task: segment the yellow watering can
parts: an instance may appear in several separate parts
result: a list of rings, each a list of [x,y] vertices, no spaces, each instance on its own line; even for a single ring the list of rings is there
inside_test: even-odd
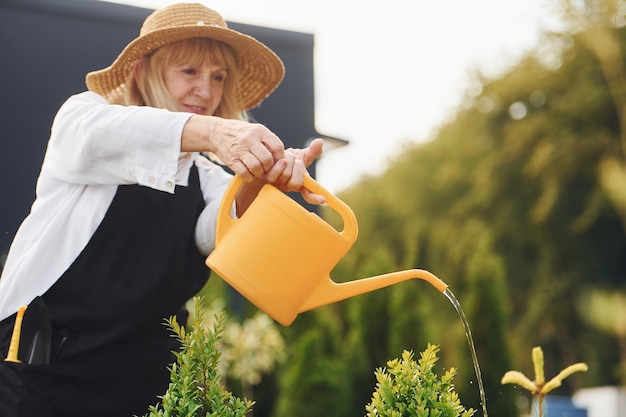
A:
[[[398,283],[413,278],[425,279],[443,293],[447,288],[446,284],[428,271],[416,269],[401,271],[347,282],[337,283],[331,279],[330,272],[348,251],[356,240],[358,229],[356,218],[351,208],[307,175],[303,185],[314,193],[324,196],[328,205],[343,218],[343,230],[339,231],[327,223],[316,214],[306,209],[283,192],[271,185],[265,185],[251,205],[239,219],[234,219],[229,213],[236,194],[242,184],[242,178],[235,176],[226,190],[218,214],[215,249],[206,260],[206,264],[217,274],[247,299],[282,325],[289,326],[299,313]]]

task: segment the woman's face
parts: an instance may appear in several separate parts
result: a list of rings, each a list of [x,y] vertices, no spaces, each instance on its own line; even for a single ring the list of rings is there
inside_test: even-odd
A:
[[[209,115],[213,115],[217,109],[222,99],[224,84],[227,74],[226,68],[206,62],[202,64],[197,65],[174,63],[165,67],[164,72],[164,82],[167,89],[184,111],[197,114]]]

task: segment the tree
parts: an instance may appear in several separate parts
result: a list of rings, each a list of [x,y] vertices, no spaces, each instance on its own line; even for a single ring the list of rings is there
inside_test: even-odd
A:
[[[359,238],[331,275],[341,281],[412,268],[428,269],[448,284],[468,314],[489,395],[489,410],[509,410],[514,401],[508,394],[499,395],[499,377],[514,363],[519,369],[533,367],[527,354],[533,346],[541,346],[551,360],[545,372],[552,374],[581,359],[589,364],[589,373],[569,377],[558,393],[571,393],[579,387],[620,383],[619,375],[614,372],[621,359],[617,339],[588,323],[577,302],[598,287],[613,293],[621,288],[626,269],[626,236],[621,222],[622,212],[606,184],[602,167],[607,159],[622,162],[622,122],[614,88],[609,86],[604,67],[582,33],[546,34],[538,51],[550,47],[559,58],[548,62],[543,56],[531,54],[494,80],[476,76],[482,87],[479,94],[469,95],[452,120],[442,125],[430,142],[406,147],[382,175],[367,177],[338,196],[354,210],[359,223]],[[323,404],[341,404],[346,416],[359,413],[373,386],[370,372],[405,351],[429,342],[441,346],[443,366],[459,368],[458,390],[464,402],[476,397],[476,387],[469,384],[471,359],[459,320],[447,300],[426,285],[408,282],[303,314],[284,332],[290,359],[279,369],[279,403],[306,402],[307,392]],[[610,36],[618,36],[620,51],[625,47],[626,31],[612,27]],[[331,224],[340,224],[334,213],[323,209],[322,214]],[[618,188],[626,189],[622,177],[613,176]]]
[[[619,125],[620,147],[610,154],[605,155],[598,168],[600,181],[620,215],[624,227],[626,230],[626,188],[622,185],[626,184],[626,70],[624,66],[624,43],[619,30],[625,25],[622,9],[625,2],[618,0],[589,0],[582,3],[569,0],[561,0],[560,3],[565,22],[569,24],[571,32],[576,33],[585,47],[589,49],[598,60],[614,105]]]

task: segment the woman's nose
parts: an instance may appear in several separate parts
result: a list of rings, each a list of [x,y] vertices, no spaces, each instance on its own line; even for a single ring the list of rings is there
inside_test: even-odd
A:
[[[210,77],[199,77],[194,87],[194,93],[200,97],[205,99],[210,98],[211,94],[211,86]]]

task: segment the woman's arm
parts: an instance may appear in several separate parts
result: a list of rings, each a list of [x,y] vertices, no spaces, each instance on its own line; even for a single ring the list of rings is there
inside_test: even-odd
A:
[[[174,191],[182,131],[191,114],[177,113],[149,107],[140,107],[112,105],[95,93],[87,92],[72,97],[66,101],[57,114],[53,123],[50,140],[42,169],[46,171],[56,179],[71,183],[84,184],[125,184],[136,183],[169,192]]]

